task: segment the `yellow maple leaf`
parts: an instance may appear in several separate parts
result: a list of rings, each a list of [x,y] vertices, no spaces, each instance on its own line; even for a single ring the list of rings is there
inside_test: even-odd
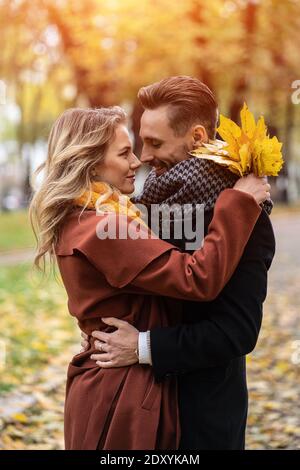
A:
[[[228,147],[227,149],[229,153],[231,158],[236,161],[239,161],[239,139],[241,136],[241,130],[239,126],[231,120],[222,115],[220,117],[220,122],[219,133],[222,138],[227,143]]]
[[[251,139],[253,136],[256,129],[256,125],[255,120],[253,115],[248,109],[246,104],[244,102],[244,105],[240,113],[242,127],[242,131]]]
[[[216,163],[224,166],[237,175],[242,176],[253,173],[257,176],[277,176],[282,167],[284,162],[281,154],[282,145],[276,137],[270,138],[267,129],[263,116],[260,117],[257,122],[245,103],[240,113],[241,119],[241,127],[231,120],[222,115],[220,117],[220,125],[217,130],[224,141],[224,142],[218,140],[210,141],[209,144],[204,144],[199,148],[190,152],[191,155],[210,160]]]

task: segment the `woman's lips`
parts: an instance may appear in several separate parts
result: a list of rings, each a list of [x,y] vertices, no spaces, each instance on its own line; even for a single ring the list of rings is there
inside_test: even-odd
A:
[[[128,176],[125,178],[132,180],[130,181],[135,181],[135,175],[131,175],[133,176]]]

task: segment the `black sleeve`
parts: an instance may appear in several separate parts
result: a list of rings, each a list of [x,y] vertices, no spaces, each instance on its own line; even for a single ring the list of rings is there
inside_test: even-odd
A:
[[[267,272],[271,264],[275,250],[275,241],[272,226],[267,214],[263,211],[246,246],[244,254],[234,274],[217,299],[211,302],[204,302],[191,303],[196,318],[199,308],[199,322],[179,325],[174,327],[155,328],[150,332],[153,369],[156,379],[160,380],[167,374],[177,373],[182,374],[199,369],[224,365],[234,358],[245,355],[252,351],[256,344],[262,320],[262,308],[267,292]],[[207,312],[206,319],[200,320],[203,316],[203,309]],[[188,308],[189,302],[184,307]]]

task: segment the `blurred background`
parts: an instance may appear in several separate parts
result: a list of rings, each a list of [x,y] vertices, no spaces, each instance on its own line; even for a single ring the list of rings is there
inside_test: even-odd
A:
[[[141,111],[136,96],[139,87],[172,75],[193,75],[205,82],[216,93],[221,113],[237,121],[244,100],[256,116],[264,115],[271,135],[277,135],[282,142],[285,165],[279,177],[271,179],[273,198],[276,204],[272,216],[277,242],[277,255],[270,272],[269,291],[262,330],[256,349],[248,358],[248,382],[250,397],[247,443],[248,449],[300,449],[300,329],[300,253],[299,246],[300,224],[300,0],[294,0],[183,0],[179,2],[163,0],[0,0],[0,23],[1,39],[0,62],[0,378],[0,449],[63,449],[63,409],[66,368],[71,356],[80,350],[80,337],[74,320],[67,314],[65,289],[50,276],[46,282],[32,268],[34,242],[27,216],[27,207],[33,191],[33,172],[46,156],[46,141],[51,124],[64,109],[75,106],[95,107],[119,104],[128,112],[135,150],[139,154],[141,147],[138,134]],[[138,183],[141,187],[146,170],[142,170]]]

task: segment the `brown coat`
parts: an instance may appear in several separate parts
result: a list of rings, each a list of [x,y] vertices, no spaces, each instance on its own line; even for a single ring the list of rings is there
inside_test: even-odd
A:
[[[80,209],[74,209],[63,225],[56,250],[59,267],[68,296],[69,313],[77,318],[80,329],[89,335],[95,329],[111,331],[110,327],[101,322],[101,317],[118,317],[132,324],[142,332],[157,326],[166,326],[179,320],[178,311],[167,309],[167,296],[179,299],[210,300],[217,296],[233,273],[260,213],[260,208],[252,197],[239,191],[229,189],[222,192],[215,206],[215,214],[203,247],[189,256],[160,239],[99,239],[96,234],[97,223],[105,223],[114,215],[96,216],[95,211],[85,211],[78,222]],[[170,378],[161,383],[156,383],[150,366],[137,364],[121,368],[100,369],[90,356],[95,350],[92,344],[91,350],[75,355],[68,367],[65,409],[65,449],[125,449],[129,450],[178,449],[180,434],[177,400],[177,385],[174,378]],[[128,222],[121,215],[117,220],[123,230]],[[228,216],[230,209],[235,215],[234,219]]]

